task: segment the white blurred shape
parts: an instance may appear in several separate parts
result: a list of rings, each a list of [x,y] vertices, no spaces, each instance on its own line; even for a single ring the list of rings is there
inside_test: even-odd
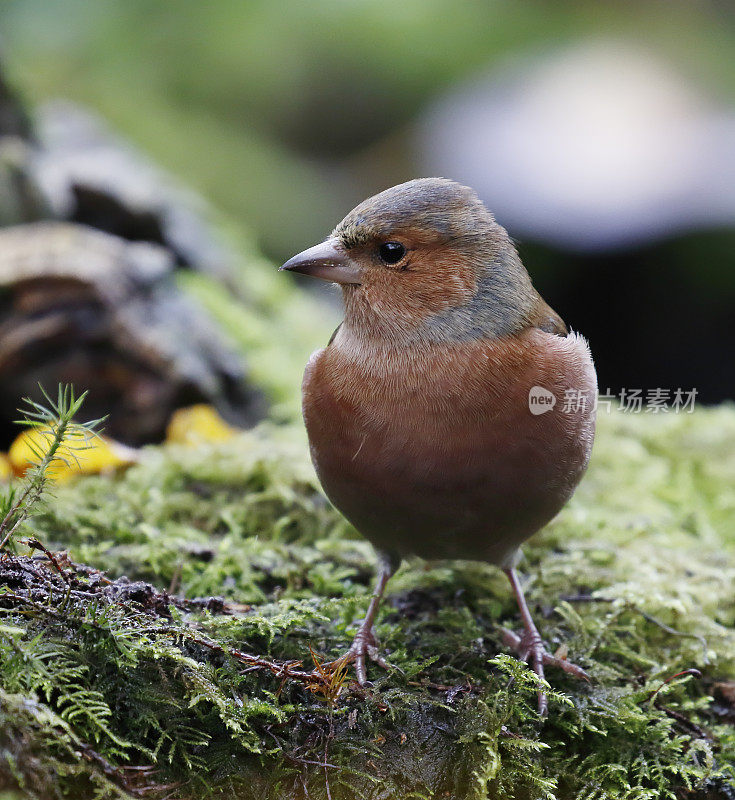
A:
[[[535,57],[451,91],[429,111],[419,126],[418,148],[420,167],[425,174],[444,175],[474,186],[496,216],[513,233],[542,239],[575,249],[594,250],[621,247],[670,234],[676,230],[735,222],[735,112],[719,108],[658,58],[620,42],[591,41],[560,52]]]

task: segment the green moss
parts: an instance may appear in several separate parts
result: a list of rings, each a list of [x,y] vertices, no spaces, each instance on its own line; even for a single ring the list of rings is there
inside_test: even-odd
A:
[[[45,556],[7,558],[0,566],[0,789],[22,786],[25,797],[108,796],[143,789],[179,797],[304,798],[638,798],[727,797],[735,783],[735,710],[715,690],[735,672],[735,532],[735,410],[726,407],[685,415],[602,415],[591,470],[568,508],[526,547],[527,593],[542,633],[553,649],[563,645],[593,676],[588,686],[549,670],[553,691],[549,720],[539,721],[535,709],[536,678],[502,650],[499,626],[517,627],[517,613],[502,574],[483,564],[406,564],[392,580],[377,630],[396,672],[370,668],[375,687],[366,695],[347,683],[336,701],[319,678],[304,677],[313,666],[310,648],[321,658],[335,656],[348,645],[351,625],[366,606],[375,561],[370,549],[321,498],[308,463],[301,429],[264,427],[220,446],[150,448],[139,464],[117,478],[88,478],[58,489],[26,526],[26,533],[109,576],[59,561],[64,578]],[[220,595],[227,601],[171,601],[167,589],[182,597]],[[304,661],[285,676],[275,666],[293,659]]]

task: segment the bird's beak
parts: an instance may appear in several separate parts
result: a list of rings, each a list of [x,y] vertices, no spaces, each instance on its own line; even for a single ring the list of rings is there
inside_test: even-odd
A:
[[[331,239],[327,240],[308,249],[294,256],[280,267],[280,271],[290,271],[299,273],[341,284],[361,284],[360,267]]]

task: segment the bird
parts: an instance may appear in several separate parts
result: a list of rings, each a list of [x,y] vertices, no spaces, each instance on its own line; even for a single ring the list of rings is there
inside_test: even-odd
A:
[[[597,389],[596,372],[587,341],[568,327],[534,287],[510,237],[471,188],[445,178],[418,178],[387,189],[356,205],[325,240],[292,257],[280,268],[340,285],[345,315],[326,346],[313,354],[306,365],[302,386],[302,410],[315,471],[331,503],[378,550],[379,566],[375,590],[349,650],[332,664],[354,666],[358,684],[366,684],[368,659],[387,669],[373,627],[387,583],[404,558],[483,561],[501,568],[508,577],[520,611],[523,633],[503,630],[503,641],[543,679],[545,666],[555,666],[579,678],[589,679],[582,667],[548,652],[533,620],[517,569],[521,544],[548,523],[569,500],[587,468],[594,438]],[[547,715],[548,703],[542,680],[538,684],[538,712]]]

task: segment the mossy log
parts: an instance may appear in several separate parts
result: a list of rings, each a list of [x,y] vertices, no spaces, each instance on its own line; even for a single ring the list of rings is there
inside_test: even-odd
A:
[[[371,687],[363,691],[346,675],[332,675],[320,665],[344,650],[369,596],[375,562],[371,549],[323,499],[309,467],[301,429],[265,426],[222,445],[150,447],[136,466],[117,478],[94,477],[58,487],[24,527],[27,542],[0,562],[0,798],[122,797],[353,800],[428,798],[726,798],[735,796],[735,526],[735,409],[726,407],[687,414],[602,414],[590,471],[570,505],[527,546],[523,564],[528,596],[545,640],[586,668],[592,681],[584,685],[551,670],[550,715],[544,722],[536,715],[536,677],[503,650],[500,627],[518,627],[517,613],[502,574],[484,564],[407,562],[391,582],[377,631],[394,670],[370,669]]]

